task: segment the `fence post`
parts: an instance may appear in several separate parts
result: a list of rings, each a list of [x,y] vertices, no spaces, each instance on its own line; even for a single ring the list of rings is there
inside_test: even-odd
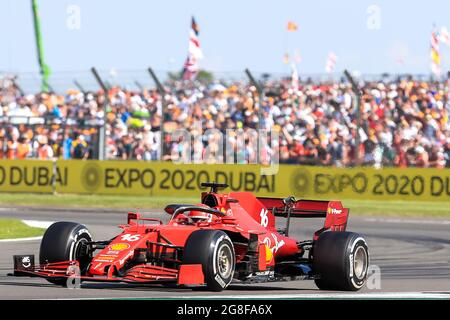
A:
[[[356,125],[355,148],[355,162],[358,166],[361,162],[360,153],[360,133],[359,133],[361,126],[361,109],[360,111],[361,103],[361,91],[359,87],[351,75],[348,71],[349,70],[344,70],[344,73],[349,82],[351,83],[352,87],[352,91],[354,92],[356,99]]]
[[[20,85],[14,81],[14,83],[13,81],[14,85],[21,95],[21,96],[25,96],[25,93],[22,89]]]
[[[158,91],[161,96],[162,102],[161,108],[161,112],[160,141],[160,161],[164,160],[163,159],[164,151],[164,135],[165,137],[164,123],[166,102],[165,97],[165,92],[164,88],[156,75],[151,67],[150,68],[149,66],[148,71],[151,77],[155,83]]]
[[[50,93],[55,94],[56,92],[52,86],[50,84],[48,80],[47,82],[47,86]]]
[[[108,103],[109,103],[108,88],[102,80],[95,67],[92,67],[91,70],[96,80],[104,92],[105,97],[103,105],[104,114],[103,117],[103,126],[100,127],[99,151],[99,160],[105,160],[106,158],[106,122],[107,116],[106,118]]]
[[[50,69],[46,63],[45,64],[44,53],[42,35],[40,25],[40,19],[38,9],[37,0],[31,0],[34,31],[38,60],[40,69],[41,77],[42,75],[41,82],[41,91],[45,92],[49,92],[49,83]],[[54,92],[52,88],[51,91]]]
[[[86,92],[82,85],[75,79],[73,81],[75,85],[78,89],[79,90],[84,94],[86,94]]]
[[[55,195],[56,195],[57,191],[56,190],[56,185],[57,167],[57,160],[55,159],[53,159],[52,164],[52,173],[53,171],[52,180],[52,194]]]
[[[135,80],[134,83],[139,89],[139,90],[144,91],[144,87],[142,85],[139,81]]]
[[[259,98],[258,109],[258,121],[257,130],[258,134],[257,139],[257,163],[260,164],[260,153],[261,149],[260,142],[260,130],[263,129],[262,126],[262,107],[264,99],[264,89],[260,85],[255,79],[252,74],[248,68],[247,69],[246,67],[245,72],[251,83],[256,89],[258,93]]]

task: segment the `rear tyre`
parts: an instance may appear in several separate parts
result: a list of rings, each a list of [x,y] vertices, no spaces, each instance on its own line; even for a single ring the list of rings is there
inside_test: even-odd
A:
[[[87,227],[81,224],[73,222],[56,222],[49,227],[46,231],[41,242],[39,259],[41,265],[46,263],[59,262],[71,260],[76,260],[79,262],[81,276],[85,273],[92,259],[91,254],[87,251],[87,247],[86,243],[92,241],[92,237]],[[62,286],[66,285],[67,280],[65,277],[60,279],[46,279],[50,282]]]
[[[187,240],[183,253],[183,264],[201,264],[207,287],[209,290],[218,292],[226,288],[231,282],[233,278],[235,267],[235,255],[233,243],[225,232],[218,230],[199,230],[192,233]]]
[[[322,290],[356,291],[362,288],[366,281],[369,262],[369,254],[367,244],[364,238],[360,235],[356,233],[346,232],[326,232],[321,235],[314,245],[313,254],[313,266],[315,273],[320,277],[314,280],[318,288]]]

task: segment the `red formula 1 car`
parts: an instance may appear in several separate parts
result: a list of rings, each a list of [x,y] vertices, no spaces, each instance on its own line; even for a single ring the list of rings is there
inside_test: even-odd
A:
[[[211,291],[222,291],[234,280],[247,283],[303,279],[313,279],[320,289],[341,290],[358,290],[365,285],[369,260],[368,248],[363,236],[345,231],[349,212],[339,201],[328,201],[295,200],[292,196],[285,199],[256,197],[250,192],[217,193],[219,188],[227,188],[226,184],[206,183],[201,185],[212,189],[208,192],[202,192],[200,205],[170,204],[164,210],[172,216],[167,224],[157,219],[141,217],[139,213],[128,213],[128,223],[120,226],[123,232],[109,241],[94,241],[85,225],[71,222],[57,222],[49,227],[43,237],[40,248],[40,265],[34,265],[34,256],[14,256],[15,275],[43,277],[54,284],[65,285],[75,277],[83,281],[96,281],[142,283],[157,283],[196,286],[206,285]],[[312,240],[300,241],[289,236],[289,224],[291,218],[312,218],[325,217],[324,227],[313,234]],[[286,227],[277,230],[274,217],[286,217]]]

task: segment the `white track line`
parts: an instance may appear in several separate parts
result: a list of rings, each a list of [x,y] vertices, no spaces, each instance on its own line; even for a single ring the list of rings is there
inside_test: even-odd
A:
[[[19,238],[13,239],[1,239],[0,242],[15,242],[32,241],[41,240],[42,238],[42,236],[38,236],[38,237]]]
[[[53,221],[47,221],[27,220],[21,220],[22,222],[31,227],[46,229],[52,224],[53,224]],[[41,240],[43,236],[38,236],[36,237],[17,238],[9,239],[1,239],[0,242],[17,242],[32,241]]]
[[[445,298],[450,299],[450,292],[447,294],[434,293],[414,292],[387,292],[383,293],[324,293],[310,294],[276,295],[265,295],[257,296],[253,295],[237,296],[234,295],[230,296],[205,296],[205,298],[220,299],[218,298],[241,299],[254,299],[255,297],[258,299],[280,299],[284,298],[291,299],[357,299],[410,299],[437,298]]]
[[[47,229],[50,225],[54,223],[54,221],[47,221],[29,220],[22,220],[22,222],[31,227]]]
[[[424,292],[392,292],[370,293],[328,293],[306,294],[287,294],[265,295],[213,295],[191,296],[165,296],[157,297],[159,296],[151,297],[105,297],[81,298],[55,299],[58,300],[97,300],[120,299],[181,299],[186,300],[205,299],[209,300],[214,299],[218,300],[223,299],[237,300],[242,299],[248,300],[257,299],[332,299],[351,299],[355,300],[364,299],[450,299],[450,291],[444,293]]]

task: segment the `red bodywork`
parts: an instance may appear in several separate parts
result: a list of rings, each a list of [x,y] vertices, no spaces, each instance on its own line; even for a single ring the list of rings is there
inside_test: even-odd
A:
[[[97,246],[88,268],[81,275],[77,274],[78,261],[70,261],[46,264],[37,266],[32,270],[20,271],[28,275],[50,278],[61,278],[80,275],[81,280],[98,281],[117,281],[133,283],[153,283],[172,282],[181,285],[200,285],[205,283],[201,265],[183,264],[182,259],[183,248],[191,233],[200,229],[215,229],[225,231],[233,241],[237,267],[247,258],[250,241],[257,242],[257,272],[273,271],[279,261],[284,261],[303,256],[305,250],[299,241],[276,229],[274,217],[297,218],[307,218],[324,217],[325,221],[323,228],[315,232],[311,241],[317,240],[318,236],[325,230],[336,231],[345,231],[349,210],[338,201],[316,201],[304,200],[294,201],[288,205],[281,198],[259,198],[248,192],[235,192],[227,193],[204,192],[201,197],[203,206],[214,209],[221,214],[212,214],[208,222],[190,223],[185,213],[177,214],[177,209],[183,205],[174,205],[166,207],[165,211],[172,216],[167,225],[157,219],[142,218],[139,213],[128,213],[128,223],[118,226],[124,231],[109,242]],[[245,270],[241,270],[241,279],[248,276]],[[240,268],[236,268],[236,275]]]

